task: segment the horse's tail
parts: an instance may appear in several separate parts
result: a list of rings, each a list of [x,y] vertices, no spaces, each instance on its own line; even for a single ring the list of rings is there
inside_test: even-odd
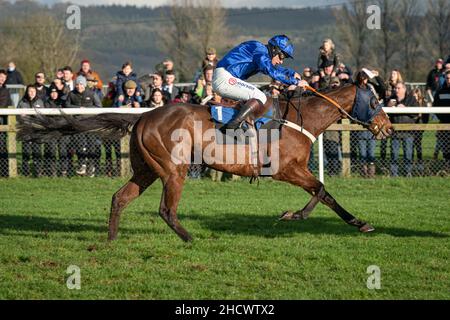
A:
[[[24,141],[31,141],[41,143],[45,142],[65,136],[92,132],[106,138],[119,138],[124,136],[129,133],[132,127],[139,119],[143,115],[139,114],[129,114],[107,113],[100,114],[93,116],[73,116],[62,113],[62,116],[46,116],[39,114],[31,116],[23,116],[19,119],[17,127],[18,129],[18,138]]]

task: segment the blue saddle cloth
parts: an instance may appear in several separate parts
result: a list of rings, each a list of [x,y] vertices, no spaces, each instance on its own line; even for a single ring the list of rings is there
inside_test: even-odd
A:
[[[230,122],[238,113],[239,111],[233,108],[225,107],[214,105],[212,106],[211,107],[211,115],[214,120],[218,123],[226,124]],[[257,130],[259,130],[261,126],[267,123],[272,120],[269,118],[264,117],[257,119],[255,122],[255,126]],[[268,112],[264,116],[271,117],[272,115],[272,108],[270,108]]]

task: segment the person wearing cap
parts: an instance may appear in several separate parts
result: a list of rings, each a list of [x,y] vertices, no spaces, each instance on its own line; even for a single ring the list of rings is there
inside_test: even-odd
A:
[[[374,178],[376,173],[375,158],[376,141],[373,137],[372,133],[366,130],[362,131],[352,132],[354,139],[358,139],[359,157],[361,176],[365,178]],[[372,98],[369,100],[372,108],[377,108],[375,107],[381,103],[373,85],[370,81],[375,78],[377,73],[366,68],[362,68],[356,75],[355,84],[358,88],[366,91]],[[380,82],[383,83],[383,82],[380,78]]]
[[[56,86],[52,84],[49,88],[49,96],[45,102],[45,108],[61,108],[63,104],[63,102],[60,95],[60,92]]]
[[[433,97],[436,91],[438,90],[439,86],[439,80],[443,70],[444,61],[440,58],[435,61],[435,65],[433,69],[429,71],[428,75],[427,76],[426,86],[426,90],[429,95],[429,96]]]
[[[95,176],[95,173],[99,165],[99,158],[100,158],[98,150],[100,145],[97,138],[92,134],[81,134],[79,137],[79,144],[77,149],[77,153],[81,166],[76,172],[79,175],[84,175]],[[85,76],[78,76],[75,81],[75,89],[69,93],[66,102],[66,108],[101,108],[102,104],[98,96],[91,90],[87,89],[87,82]]]
[[[304,87],[308,85],[307,81],[301,80],[301,75],[292,69],[282,67],[281,65],[286,58],[293,58],[294,52],[294,47],[289,38],[285,35],[278,35],[273,37],[269,40],[267,45],[255,40],[248,41],[240,44],[225,55],[218,63],[213,76],[213,90],[223,97],[240,101],[245,101],[238,113],[229,123],[223,126],[221,130],[225,133],[228,128],[234,130],[239,128],[245,119],[264,115],[268,111],[272,104],[272,98],[267,96],[259,89],[253,85],[245,81],[250,77],[261,72],[287,85],[297,85]]]
[[[191,101],[191,92],[188,87],[182,87],[177,96],[173,101],[173,103],[190,103]]]
[[[364,84],[371,90],[376,97],[377,99],[380,103],[384,101],[386,97],[386,88],[383,80],[379,75],[378,71],[376,70],[370,70],[367,68],[362,68],[361,71],[364,76],[365,74],[365,79],[367,79]],[[357,75],[357,79],[356,81],[357,85],[362,85],[362,84]]]
[[[133,71],[133,67],[131,62],[127,61],[122,65],[122,69],[116,73],[116,93],[117,97],[116,98],[119,102],[123,102],[125,98],[124,86],[126,82],[131,80],[137,85],[135,89],[138,96],[142,95],[142,89],[138,80],[137,74]]]
[[[35,75],[35,81],[34,85],[37,91],[37,95],[42,101],[46,101],[49,95],[49,90],[45,85],[45,81],[46,81],[44,72],[37,72]]]
[[[205,53],[205,57],[203,61],[202,62],[202,70],[204,70],[208,65],[214,67],[216,67],[218,62],[216,49],[211,47],[210,47],[206,49]]]
[[[323,74],[320,79],[319,84],[319,89],[323,90],[326,89],[331,88],[331,79],[332,79],[335,66],[331,60],[327,60],[322,64],[323,68]]]
[[[56,157],[57,153],[58,139],[49,141],[44,144],[44,153],[43,170],[46,175],[55,177],[57,176],[57,172]],[[49,88],[49,96],[44,103],[46,108],[62,108],[63,102],[60,96],[60,92],[56,86],[52,83]]]
[[[44,155],[52,164],[49,168],[51,169],[46,171],[50,172],[50,175],[55,176],[55,166],[53,166],[53,160],[56,156],[56,149],[58,145],[60,153],[61,176],[67,176],[67,172],[69,164],[69,160],[72,156],[70,153],[70,146],[72,145],[73,137],[67,136],[66,137],[62,137],[56,141],[44,146]],[[49,88],[50,90],[49,96],[45,104],[45,108],[61,108],[65,107],[65,103],[67,96],[70,91],[68,87],[65,84],[63,79],[56,77],[53,81]]]
[[[102,91],[103,83],[98,73],[92,70],[91,69],[91,64],[89,60],[85,59],[86,60],[81,61],[80,68],[79,72],[74,75],[74,79],[76,79],[80,75],[85,77],[86,78],[90,75],[97,79],[97,83],[96,87]]]
[[[124,85],[124,98],[121,102],[118,98],[113,105],[116,107],[139,108],[141,107],[142,101],[142,96],[137,94],[137,86],[136,82],[132,80],[128,80]]]
[[[87,108],[98,107],[98,108],[102,107],[101,101],[97,95],[91,90],[86,90],[87,84],[87,79],[83,76],[78,76],[75,81],[75,89],[69,93],[67,99],[66,103],[66,107],[71,108]]]

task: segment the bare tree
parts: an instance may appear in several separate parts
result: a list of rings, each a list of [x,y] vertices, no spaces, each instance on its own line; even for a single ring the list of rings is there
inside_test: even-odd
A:
[[[379,32],[377,40],[373,45],[379,54],[377,55],[379,59],[379,64],[386,78],[391,67],[391,61],[395,55],[399,48],[398,35],[398,27],[396,22],[400,13],[397,4],[391,0],[378,0],[378,4],[381,10],[381,29]]]
[[[223,48],[227,43],[228,33],[226,25],[226,12],[221,6],[220,0],[204,0],[200,2],[200,19],[197,19],[197,29],[200,31],[197,36],[199,40],[200,47],[203,57],[205,50],[209,47]]]
[[[406,79],[410,81],[414,79],[417,74],[417,66],[419,63],[419,58],[421,53],[423,37],[422,33],[423,21],[420,16],[421,8],[418,0],[401,0],[399,4],[401,12],[397,19],[397,22],[399,30],[399,34],[401,45],[402,59],[404,67],[404,72],[406,76]]]
[[[35,40],[30,42],[34,52],[39,52],[39,58],[40,70],[42,70],[48,74],[55,74],[57,69],[65,65],[72,65],[75,61],[77,55],[80,48],[80,39],[78,31],[68,30],[65,25],[50,14],[41,14],[38,16],[33,18],[34,24],[46,26],[43,28],[39,28],[30,33],[30,36]]]
[[[368,3],[367,0],[358,1],[352,0],[341,9],[333,11],[337,21],[337,26],[338,36],[342,44],[340,47],[344,56],[347,57],[351,57],[356,68],[360,69],[369,59],[370,54],[368,49],[369,41],[368,43],[369,30],[367,27],[367,20],[366,11]]]
[[[170,11],[167,16],[167,26],[163,27],[159,35],[162,50],[166,52],[171,52],[176,68],[180,75],[180,81],[189,81],[203,58],[205,50],[208,46],[214,46],[219,50],[227,44],[227,36],[225,14],[225,9],[222,8],[220,0],[172,0]]]
[[[437,56],[445,59],[445,55],[449,54],[450,48],[450,0],[428,0],[427,23],[427,32],[430,45],[426,47],[432,55]]]
[[[43,12],[22,16],[21,19],[6,19],[0,23],[0,37],[2,40],[2,49],[0,63],[5,64],[9,61],[14,60],[20,68],[24,75],[25,80],[29,82],[33,80],[33,76],[36,71],[43,71],[48,75],[52,75],[56,73],[58,67],[73,64],[80,48],[80,35],[79,31],[70,31],[66,29],[63,20],[59,20],[49,13]]]
[[[192,0],[172,0],[172,4],[167,17],[168,21],[168,25],[161,29],[159,36],[162,49],[166,52],[170,52],[180,76],[180,81],[185,81],[189,70],[190,58],[188,55],[190,51],[189,47],[192,41],[190,40],[191,35],[189,31],[193,26],[192,18],[195,12]]]

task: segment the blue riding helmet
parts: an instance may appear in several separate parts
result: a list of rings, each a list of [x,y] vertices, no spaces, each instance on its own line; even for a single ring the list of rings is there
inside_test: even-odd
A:
[[[269,40],[269,46],[271,46],[281,51],[285,56],[289,58],[293,58],[294,52],[294,47],[289,38],[285,35],[276,35]]]

